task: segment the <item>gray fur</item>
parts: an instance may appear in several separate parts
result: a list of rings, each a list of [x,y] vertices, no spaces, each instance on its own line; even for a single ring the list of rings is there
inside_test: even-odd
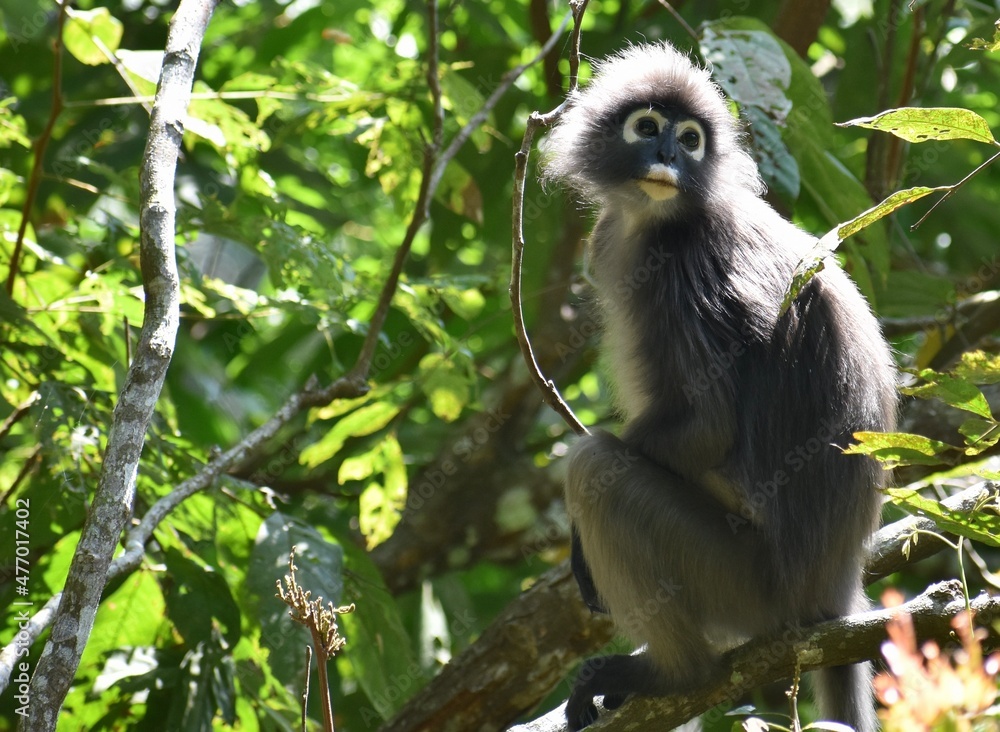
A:
[[[565,497],[576,534],[574,568],[589,605],[608,610],[624,633],[646,649],[644,654],[593,659],[584,666],[566,710],[572,730],[596,719],[592,696],[605,694],[615,707],[630,693],[665,694],[689,688],[718,672],[717,653],[748,637],[841,615],[867,606],[860,580],[861,549],[877,521],[883,472],[872,459],[841,454],[854,431],[894,429],[895,370],[891,353],[865,300],[833,261],[804,288],[788,312],[780,316],[780,304],[794,267],[814,240],[763,202],[756,167],[741,146],[741,129],[709,75],[667,44],[632,47],[599,65],[592,83],[571,96],[571,105],[545,142],[545,176],[574,187],[600,211],[588,248],[588,261],[604,329],[603,350],[624,424],[621,439],[602,432],[580,440],[572,449]],[[869,732],[876,730],[868,665],[818,673],[823,716]],[[706,155],[699,161],[684,152],[666,127],[655,138],[627,141],[621,130],[626,115],[646,106],[671,119],[696,119],[705,130]],[[677,192],[668,200],[654,200],[636,183],[659,162],[677,173]]]

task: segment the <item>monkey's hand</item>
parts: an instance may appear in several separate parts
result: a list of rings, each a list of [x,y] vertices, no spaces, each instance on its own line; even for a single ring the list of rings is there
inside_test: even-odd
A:
[[[581,541],[577,529],[573,526],[572,531],[571,554],[571,567],[584,602],[591,611],[597,613],[607,613],[608,611],[601,602],[588,564],[583,552]]]

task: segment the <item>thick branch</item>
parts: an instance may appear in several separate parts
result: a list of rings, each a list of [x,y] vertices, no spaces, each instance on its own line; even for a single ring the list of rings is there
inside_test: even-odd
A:
[[[606,713],[588,730],[621,730],[646,728],[650,719],[655,719],[657,729],[670,729],[718,706],[734,704],[753,688],[791,678],[798,667],[802,671],[853,663],[875,657],[886,637],[885,626],[898,612],[907,612],[912,616],[919,639],[935,639],[944,644],[952,638],[951,620],[966,608],[960,584],[954,580],[933,585],[918,597],[898,608],[876,610],[804,628],[792,626],[773,636],[756,639],[733,650],[726,657],[727,674],[694,693],[657,699],[639,698],[629,701],[616,714]],[[983,594],[971,601],[977,625],[987,627],[1000,616],[1000,599]],[[561,706],[533,723],[512,728],[510,732],[564,732],[565,722]],[[990,639],[990,644],[996,646],[996,635]]]
[[[502,729],[532,707],[563,679],[567,670],[582,656],[606,644],[612,638],[613,628],[607,616],[593,616],[580,600],[578,589],[566,562],[547,572],[529,589],[507,607],[475,643],[451,662],[418,694],[381,727],[379,732],[428,732],[445,729]],[[559,614],[553,623],[553,610]]]
[[[931,536],[923,536],[917,544],[910,547],[909,556],[903,555],[903,547],[908,538],[918,531],[940,531],[931,519],[922,517],[910,516],[883,527],[872,538],[864,578],[865,585],[870,584],[911,564],[938,553],[946,546]],[[996,485],[988,482],[979,484],[947,498],[941,502],[949,510],[966,512],[981,504],[997,491]],[[946,534],[947,538],[954,538]]]
[[[144,320],[135,360],[130,366],[113,418],[99,484],[75,553],[49,640],[39,660],[30,687],[30,711],[21,730],[54,730],[59,711],[71,684],[90,634],[111,559],[132,509],[138,464],[147,426],[155,408],[173,351],[179,316],[179,287],[174,248],[174,174],[201,40],[215,6],[215,0],[182,0],[170,25],[163,65],[140,175],[141,201],[140,213],[141,235],[140,252],[145,298]]]

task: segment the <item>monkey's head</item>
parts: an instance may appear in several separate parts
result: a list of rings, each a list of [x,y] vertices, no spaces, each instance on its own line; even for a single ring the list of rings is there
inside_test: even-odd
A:
[[[755,164],[740,144],[741,126],[709,74],[667,43],[633,46],[596,65],[594,77],[586,87],[571,94],[568,107],[543,144],[545,178],[562,179],[591,200],[604,205],[613,202],[628,207],[631,212],[670,218],[706,206],[711,199],[724,199],[736,186],[758,193],[762,187]]]

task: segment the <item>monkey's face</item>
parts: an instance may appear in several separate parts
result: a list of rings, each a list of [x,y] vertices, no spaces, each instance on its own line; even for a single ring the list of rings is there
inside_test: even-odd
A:
[[[590,120],[574,174],[605,201],[616,200],[636,216],[673,217],[700,207],[712,189],[712,129],[710,125],[676,107],[649,102],[631,104],[605,117]]]
[[[672,115],[663,110],[653,107],[638,108],[627,115],[622,125],[621,136],[634,163],[634,183],[653,202],[671,201],[686,187],[690,190],[699,177],[701,165],[705,157],[707,141],[704,127],[698,120],[681,115]]]

